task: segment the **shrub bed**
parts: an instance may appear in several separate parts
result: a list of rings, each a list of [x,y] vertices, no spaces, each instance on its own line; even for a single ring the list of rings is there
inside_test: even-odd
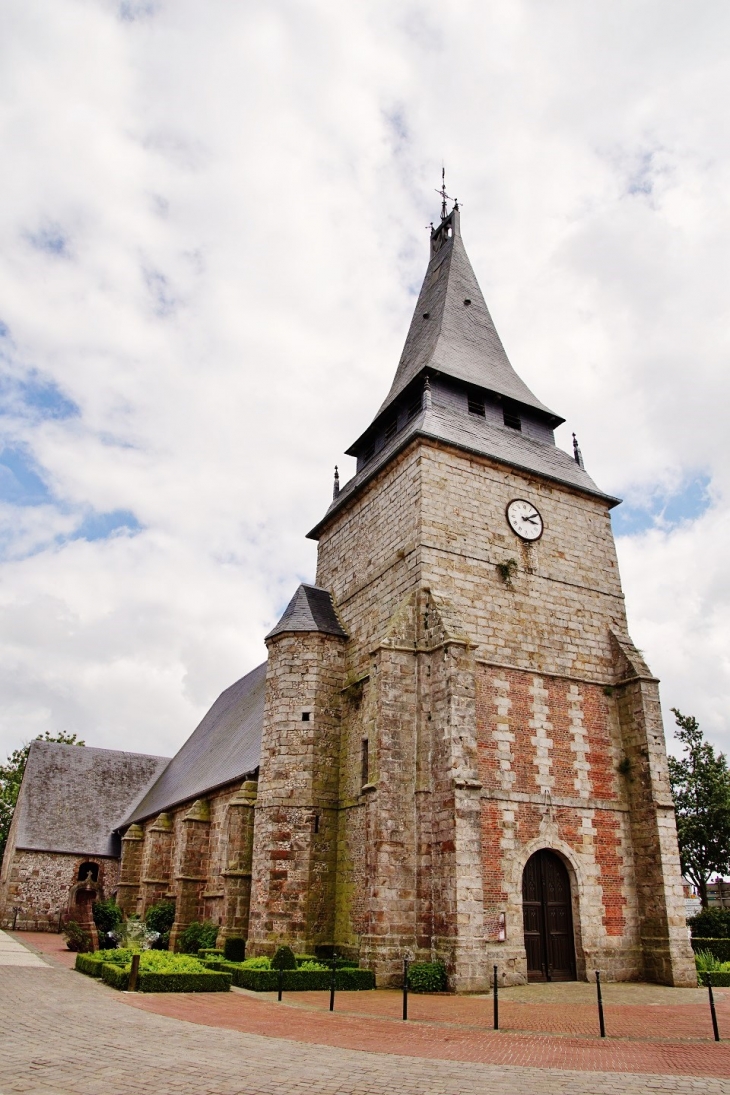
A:
[[[717,959],[722,962],[726,962],[730,961],[730,938],[707,938],[693,937],[691,943],[694,953],[708,951]]]
[[[277,991],[279,984],[279,971],[272,969],[259,969],[248,967],[243,963],[233,963],[219,959],[211,959],[204,962],[208,968],[231,974],[233,985],[254,991],[265,992]],[[283,983],[284,992],[329,990],[331,985],[331,970],[288,969],[282,971]],[[349,967],[336,969],[335,986],[338,991],[361,991],[375,988],[375,978],[372,971]]]
[[[90,976],[101,978],[101,969],[104,963],[109,963],[121,966],[129,964],[131,959],[131,951],[127,949],[117,949],[113,950],[102,950],[90,953],[79,953],[76,958],[75,969]]]
[[[202,992],[229,991],[231,983],[231,975],[226,971],[215,971],[193,958],[159,951],[144,951],[140,957],[140,967],[137,983],[137,990],[143,992]],[[77,955],[76,969],[91,976],[100,977],[107,985],[120,990],[127,990],[131,968],[131,953],[128,949]]]

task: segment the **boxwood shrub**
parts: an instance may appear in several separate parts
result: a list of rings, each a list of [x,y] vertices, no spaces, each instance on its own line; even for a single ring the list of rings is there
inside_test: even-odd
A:
[[[245,939],[237,937],[227,937],[224,942],[223,954],[227,960],[235,962],[240,962],[245,959],[246,943]]]
[[[111,963],[101,963],[101,977],[103,982],[116,989],[124,991],[127,989],[130,975],[130,969]],[[139,977],[138,979],[138,989],[139,987]]]
[[[691,941],[692,947],[694,952],[708,951],[716,958],[722,962],[730,961],[730,938],[707,938],[693,937]]]
[[[210,959],[205,963],[208,968],[226,972],[231,975],[233,985],[254,991],[267,992],[277,991],[279,983],[279,971],[272,969],[256,969],[218,959]],[[331,970],[286,969],[282,973],[284,991],[327,991],[331,985]],[[335,984],[337,991],[355,991],[375,989],[375,978],[372,971],[349,967],[337,969]]]
[[[293,951],[288,945],[283,945],[278,947],[271,961],[271,968],[274,970],[296,970],[297,966],[297,961]]]
[[[415,993],[431,993],[447,991],[447,977],[444,965],[439,962],[414,962],[409,966],[408,977],[409,990]]]

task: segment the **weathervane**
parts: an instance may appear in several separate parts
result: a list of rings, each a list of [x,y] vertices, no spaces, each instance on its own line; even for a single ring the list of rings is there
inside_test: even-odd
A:
[[[442,165],[442,189],[436,189],[436,192],[441,195],[442,201],[441,217],[442,221],[446,219],[447,215],[447,200],[451,200],[458,204],[457,199],[453,199],[446,193],[445,182],[445,166]]]

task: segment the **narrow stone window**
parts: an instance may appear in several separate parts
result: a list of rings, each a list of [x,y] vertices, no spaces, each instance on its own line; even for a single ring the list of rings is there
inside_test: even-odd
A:
[[[311,713],[308,711],[303,711],[301,717],[301,721],[304,722],[309,722],[311,717]]]
[[[470,414],[476,415],[481,417],[485,417],[485,408],[484,397],[478,393],[474,392],[468,394],[468,409]]]
[[[364,787],[369,783],[369,743],[367,738],[362,739],[361,754],[361,786]]]
[[[314,818],[314,833],[315,835],[319,833],[320,821],[320,815],[315,813]]]

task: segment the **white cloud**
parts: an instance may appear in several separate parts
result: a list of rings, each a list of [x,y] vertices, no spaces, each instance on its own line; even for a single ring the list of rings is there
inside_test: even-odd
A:
[[[722,533],[729,521],[726,292],[729,183],[726,42],[730,13],[719,0],[697,9],[674,1],[585,5],[577,0],[426,3],[193,3],[13,0],[7,5],[0,63],[4,175],[0,227],[0,319],[7,327],[8,377],[51,381],[79,413],[43,413],[8,399],[7,443],[33,460],[48,493],[31,506],[7,505],[0,514],[9,557],[0,569],[1,751],[44,729],[78,729],[90,743],[169,753],[185,738],[217,693],[264,656],[262,637],[300,580],[314,576],[314,546],[303,536],[327,506],[333,465],[375,411],[390,384],[427,257],[425,225],[434,217],[441,156],[447,162],[449,190],[463,200],[467,247],[511,359],[540,397],[562,413],[577,432],[590,470],[602,487],[636,501],[708,475],[714,505],[703,517],[619,542],[631,627],[663,683],[664,703],[696,714],[726,748],[728,601]],[[142,530],[88,542],[70,538],[89,514],[133,513]]]

